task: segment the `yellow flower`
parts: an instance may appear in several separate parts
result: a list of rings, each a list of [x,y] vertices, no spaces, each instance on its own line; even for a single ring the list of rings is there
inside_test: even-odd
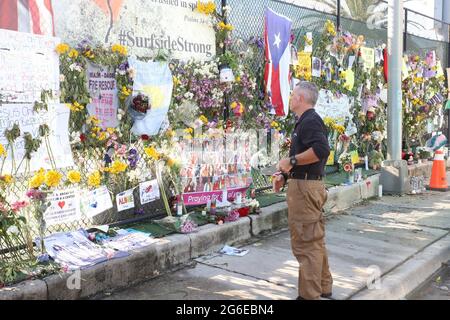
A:
[[[29,183],[29,187],[35,189],[39,188],[45,181],[45,174],[44,169],[41,168],[30,180]]]
[[[2,157],[6,158],[7,154],[5,147],[0,143],[0,157]]]
[[[209,1],[205,3],[199,0],[197,3],[197,11],[204,14],[209,15],[215,12],[216,8],[214,1]]]
[[[119,44],[116,44],[111,47],[112,52],[116,52],[124,56],[128,55],[127,54],[127,50],[126,47],[123,46]]]
[[[128,96],[132,93],[132,90],[127,88],[126,86],[123,86],[121,92],[122,95],[127,97]]]
[[[90,116],[87,120],[87,124],[97,125],[100,124],[101,121],[95,116]]]
[[[107,133],[111,135],[115,133],[115,128],[107,128],[106,131],[109,132]]]
[[[2,179],[6,184],[11,184],[13,180],[12,176],[7,174],[3,176]]]
[[[147,147],[149,148],[145,148],[144,150],[147,156],[154,160],[159,160],[160,156],[160,155],[156,150],[156,149],[152,147]]]
[[[328,34],[332,36],[334,36],[336,35],[336,31],[334,23],[330,20],[327,20],[325,24],[325,29],[327,33]]]
[[[235,28],[230,24],[226,24],[222,21],[220,21],[217,26],[219,30],[224,31],[231,31]]]
[[[199,120],[205,124],[209,123],[208,122],[208,119],[203,115],[202,114],[199,118]]]
[[[71,49],[68,55],[70,58],[77,58],[79,54],[77,50],[73,49]]]
[[[241,79],[241,77],[237,76],[235,80],[237,83],[240,83]]]
[[[171,158],[170,157],[167,161],[167,165],[171,168],[176,164],[176,161]]]
[[[174,86],[177,86],[182,83],[181,82],[176,76],[173,76],[173,80]]]
[[[45,175],[45,184],[49,187],[56,187],[59,185],[62,178],[62,174],[54,170],[49,170]]]
[[[94,59],[95,55],[93,52],[94,51],[89,50],[85,52],[84,51],[84,56],[90,59]]]
[[[84,110],[84,106],[79,104],[78,102],[74,102],[73,104],[67,104],[71,111],[77,112],[80,111]]]
[[[271,126],[273,128],[278,128],[279,126],[279,125],[276,121],[272,121]]]
[[[341,125],[335,125],[334,128],[338,133],[343,134],[345,131],[345,127]]]
[[[123,172],[127,169],[128,165],[123,162],[117,160],[115,161],[114,161],[108,171],[113,174],[117,174]]]
[[[101,132],[98,137],[99,142],[100,141],[102,141],[106,140],[107,137],[106,132]]]
[[[99,171],[97,171],[99,170],[95,171],[91,174],[88,177],[88,186],[93,187],[97,187],[100,185],[101,181],[101,175]]]
[[[192,134],[194,132],[193,128],[187,128],[183,131],[190,134]]]
[[[74,170],[70,170],[72,171],[69,171],[67,177],[70,183],[75,184],[79,183],[81,180],[81,176],[80,172]]]
[[[55,50],[59,55],[61,55],[67,53],[70,49],[69,45],[64,43],[62,43],[58,45],[57,46]]]

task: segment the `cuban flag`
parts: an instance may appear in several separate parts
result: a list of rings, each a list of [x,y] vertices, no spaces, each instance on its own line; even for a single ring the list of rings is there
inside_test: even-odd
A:
[[[272,104],[275,108],[276,115],[281,116],[286,116],[289,111],[290,81],[290,71],[291,53],[290,44],[292,21],[288,18],[278,14],[267,7],[265,14],[265,54],[266,60],[264,81],[265,79],[265,88]]]
[[[0,29],[7,29],[15,31],[33,33],[33,34],[54,36],[54,17],[51,0],[0,0]]]

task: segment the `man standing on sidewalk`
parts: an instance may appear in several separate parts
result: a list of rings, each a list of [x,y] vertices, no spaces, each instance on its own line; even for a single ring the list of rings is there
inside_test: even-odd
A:
[[[320,299],[320,297],[330,297],[332,292],[332,277],[329,269],[327,252],[324,239],[325,235],[323,211],[323,207],[327,199],[327,192],[322,180],[324,175],[325,166],[330,152],[327,136],[327,130],[321,118],[314,109],[318,98],[318,88],[311,82],[301,82],[295,87],[290,100],[290,110],[298,116],[298,118],[291,141],[290,158],[283,159],[278,163],[279,174],[275,174],[274,187],[278,191],[284,183],[288,183],[287,199],[288,209],[288,220],[291,237],[292,250],[300,265],[299,274],[299,293],[298,300]]]

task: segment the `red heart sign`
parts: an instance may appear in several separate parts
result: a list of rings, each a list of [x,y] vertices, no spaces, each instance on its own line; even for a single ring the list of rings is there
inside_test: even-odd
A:
[[[59,203],[58,201],[58,205],[62,210],[65,205],[65,201],[60,201]]]

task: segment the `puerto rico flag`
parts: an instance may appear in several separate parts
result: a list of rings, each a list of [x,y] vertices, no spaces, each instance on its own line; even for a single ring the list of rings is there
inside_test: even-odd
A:
[[[54,17],[51,0],[0,0],[0,29],[7,29],[15,31],[26,32],[41,35],[45,35],[54,36]]]
[[[281,116],[286,116],[289,111],[290,79],[290,69],[291,55],[290,44],[292,21],[286,17],[278,14],[267,8],[265,14],[265,54],[266,60],[264,81],[266,92],[270,98],[272,104],[275,108],[276,115]]]

